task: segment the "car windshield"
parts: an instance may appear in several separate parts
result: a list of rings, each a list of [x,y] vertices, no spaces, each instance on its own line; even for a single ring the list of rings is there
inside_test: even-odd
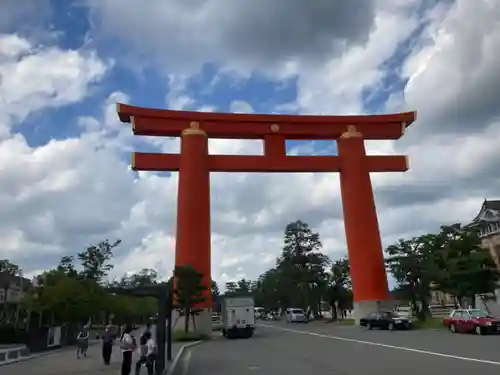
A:
[[[398,315],[392,312],[389,312],[385,311],[380,313],[382,317],[390,317],[390,318],[394,317],[398,317]]]
[[[292,308],[291,313],[296,314],[302,314],[305,312],[301,309],[293,309]]]
[[[472,318],[486,318],[490,316],[490,315],[485,312],[481,310],[469,310],[469,313]]]

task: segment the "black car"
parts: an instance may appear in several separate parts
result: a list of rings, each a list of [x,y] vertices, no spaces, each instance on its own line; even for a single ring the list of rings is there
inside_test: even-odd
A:
[[[400,316],[390,311],[377,311],[369,313],[366,317],[360,319],[360,326],[366,327],[369,330],[373,328],[386,329],[390,330],[401,329],[412,329],[412,323],[409,318]]]

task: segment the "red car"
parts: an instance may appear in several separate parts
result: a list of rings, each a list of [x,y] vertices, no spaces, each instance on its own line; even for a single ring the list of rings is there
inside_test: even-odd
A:
[[[443,318],[443,323],[452,333],[461,332],[473,332],[479,335],[490,333],[500,333],[500,319],[492,317],[487,313],[478,309],[457,309],[452,311],[449,317]]]

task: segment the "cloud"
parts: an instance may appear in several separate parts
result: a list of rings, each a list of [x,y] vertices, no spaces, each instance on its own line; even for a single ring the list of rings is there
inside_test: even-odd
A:
[[[119,50],[132,56],[148,54],[150,62],[159,62],[168,64],[165,68],[177,71],[196,70],[207,62],[224,65],[229,68],[240,70],[253,70],[256,65],[274,70],[283,67],[283,62],[290,60],[306,60],[314,62],[332,55],[339,55],[351,46],[366,42],[373,20],[374,9],[373,1],[365,0],[338,1],[328,0],[315,1],[313,5],[302,1],[281,0],[270,2],[259,0],[248,3],[237,3],[227,0],[207,0],[171,1],[155,0],[140,3],[131,0],[126,4],[120,0],[88,0],[87,4],[91,7],[95,37],[116,41]]]
[[[156,0],[147,4],[113,7],[113,0],[92,3],[97,28],[92,30],[95,38],[117,38],[120,44],[130,39],[130,53],[162,63],[169,91],[163,99],[170,108],[215,109],[197,101],[186,83],[201,65],[213,63],[242,72],[266,72],[273,81],[292,74],[297,78],[297,98],[290,106],[298,111],[320,113],[356,113],[389,108],[394,111],[416,108],[420,117],[400,141],[366,142],[369,154],[407,153],[410,157],[410,172],[372,175],[384,245],[402,238],[437,229],[440,224],[472,220],[484,197],[494,198],[500,187],[495,161],[500,159],[498,110],[494,103],[499,58],[490,49],[498,43],[500,32],[492,26],[500,20],[498,2],[476,0],[472,10],[466,0],[444,5],[425,1],[369,2],[330,2],[326,5],[297,5],[301,18],[289,4],[286,14],[278,12],[284,3],[277,1],[264,17],[255,10],[225,4],[226,12],[213,12],[223,1],[182,1],[160,9]],[[9,73],[2,83],[0,121],[4,128],[0,143],[0,206],[4,220],[0,224],[1,256],[11,257],[29,271],[51,266],[62,253],[81,251],[85,245],[107,238],[124,240],[117,250],[115,276],[149,266],[168,277],[174,261],[177,175],[129,172],[126,154],[133,149],[159,148],[164,152],[178,152],[179,140],[133,137],[129,124],[120,124],[114,112],[114,101],[129,101],[149,91],[127,92],[119,81],[102,104],[101,112],[93,117],[75,117],[72,125],[81,130],[81,135],[31,148],[23,136],[10,130],[33,113],[43,111],[50,117],[50,109],[81,101],[89,95],[89,88],[102,81],[111,64],[92,51],[68,51],[55,47],[33,48],[33,43],[13,34],[0,40],[0,71]],[[239,277],[255,278],[272,263],[280,251],[284,226],[292,220],[303,219],[322,235],[324,250],[333,258],[345,255],[345,239],[338,176],[333,174],[217,174],[212,174],[212,266],[214,277],[221,283]],[[210,153],[263,154],[261,141],[210,140]],[[260,104],[238,95],[239,101],[229,101],[231,112],[251,112]],[[244,41],[242,34],[261,17],[264,26],[248,36],[262,42]],[[312,143],[299,145],[295,152],[325,153]],[[33,68],[44,65],[48,58],[61,66],[51,66],[47,75]],[[321,21],[336,16],[346,21],[340,23]],[[280,31],[285,38],[281,44],[274,41]],[[367,97],[379,104],[367,109]],[[272,35],[264,42],[262,34],[266,30]],[[354,18],[348,14],[355,9],[360,13]],[[308,46],[302,41],[306,36],[311,42]],[[318,13],[322,16],[313,28]]]

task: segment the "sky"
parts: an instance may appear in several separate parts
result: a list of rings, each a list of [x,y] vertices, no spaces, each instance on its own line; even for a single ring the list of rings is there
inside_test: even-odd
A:
[[[419,118],[399,141],[366,141],[368,154],[408,154],[411,170],[404,173],[373,173],[372,177],[383,245],[387,246],[399,240],[438,230],[441,224],[468,223],[478,212],[484,199],[500,199],[500,105],[500,53],[500,2],[496,0],[348,0],[278,0],[271,1],[197,0],[2,0],[0,9],[0,256],[19,264],[27,276],[52,268],[62,256],[74,254],[104,239],[123,241],[116,250],[112,277],[146,268],[156,269],[162,277],[170,276],[174,263],[177,174],[130,171],[130,151],[178,152],[179,139],[134,137],[130,125],[118,122],[115,102],[166,109],[244,113],[311,114],[374,114],[416,110]],[[235,174],[213,173],[211,179],[212,219],[212,277],[221,284],[241,278],[254,279],[273,265],[281,251],[285,224],[302,218],[321,235],[323,251],[334,260],[347,255],[338,174]],[[211,154],[262,154],[262,142],[237,140],[210,140]],[[335,141],[288,142],[288,153],[307,155],[335,155]]]

